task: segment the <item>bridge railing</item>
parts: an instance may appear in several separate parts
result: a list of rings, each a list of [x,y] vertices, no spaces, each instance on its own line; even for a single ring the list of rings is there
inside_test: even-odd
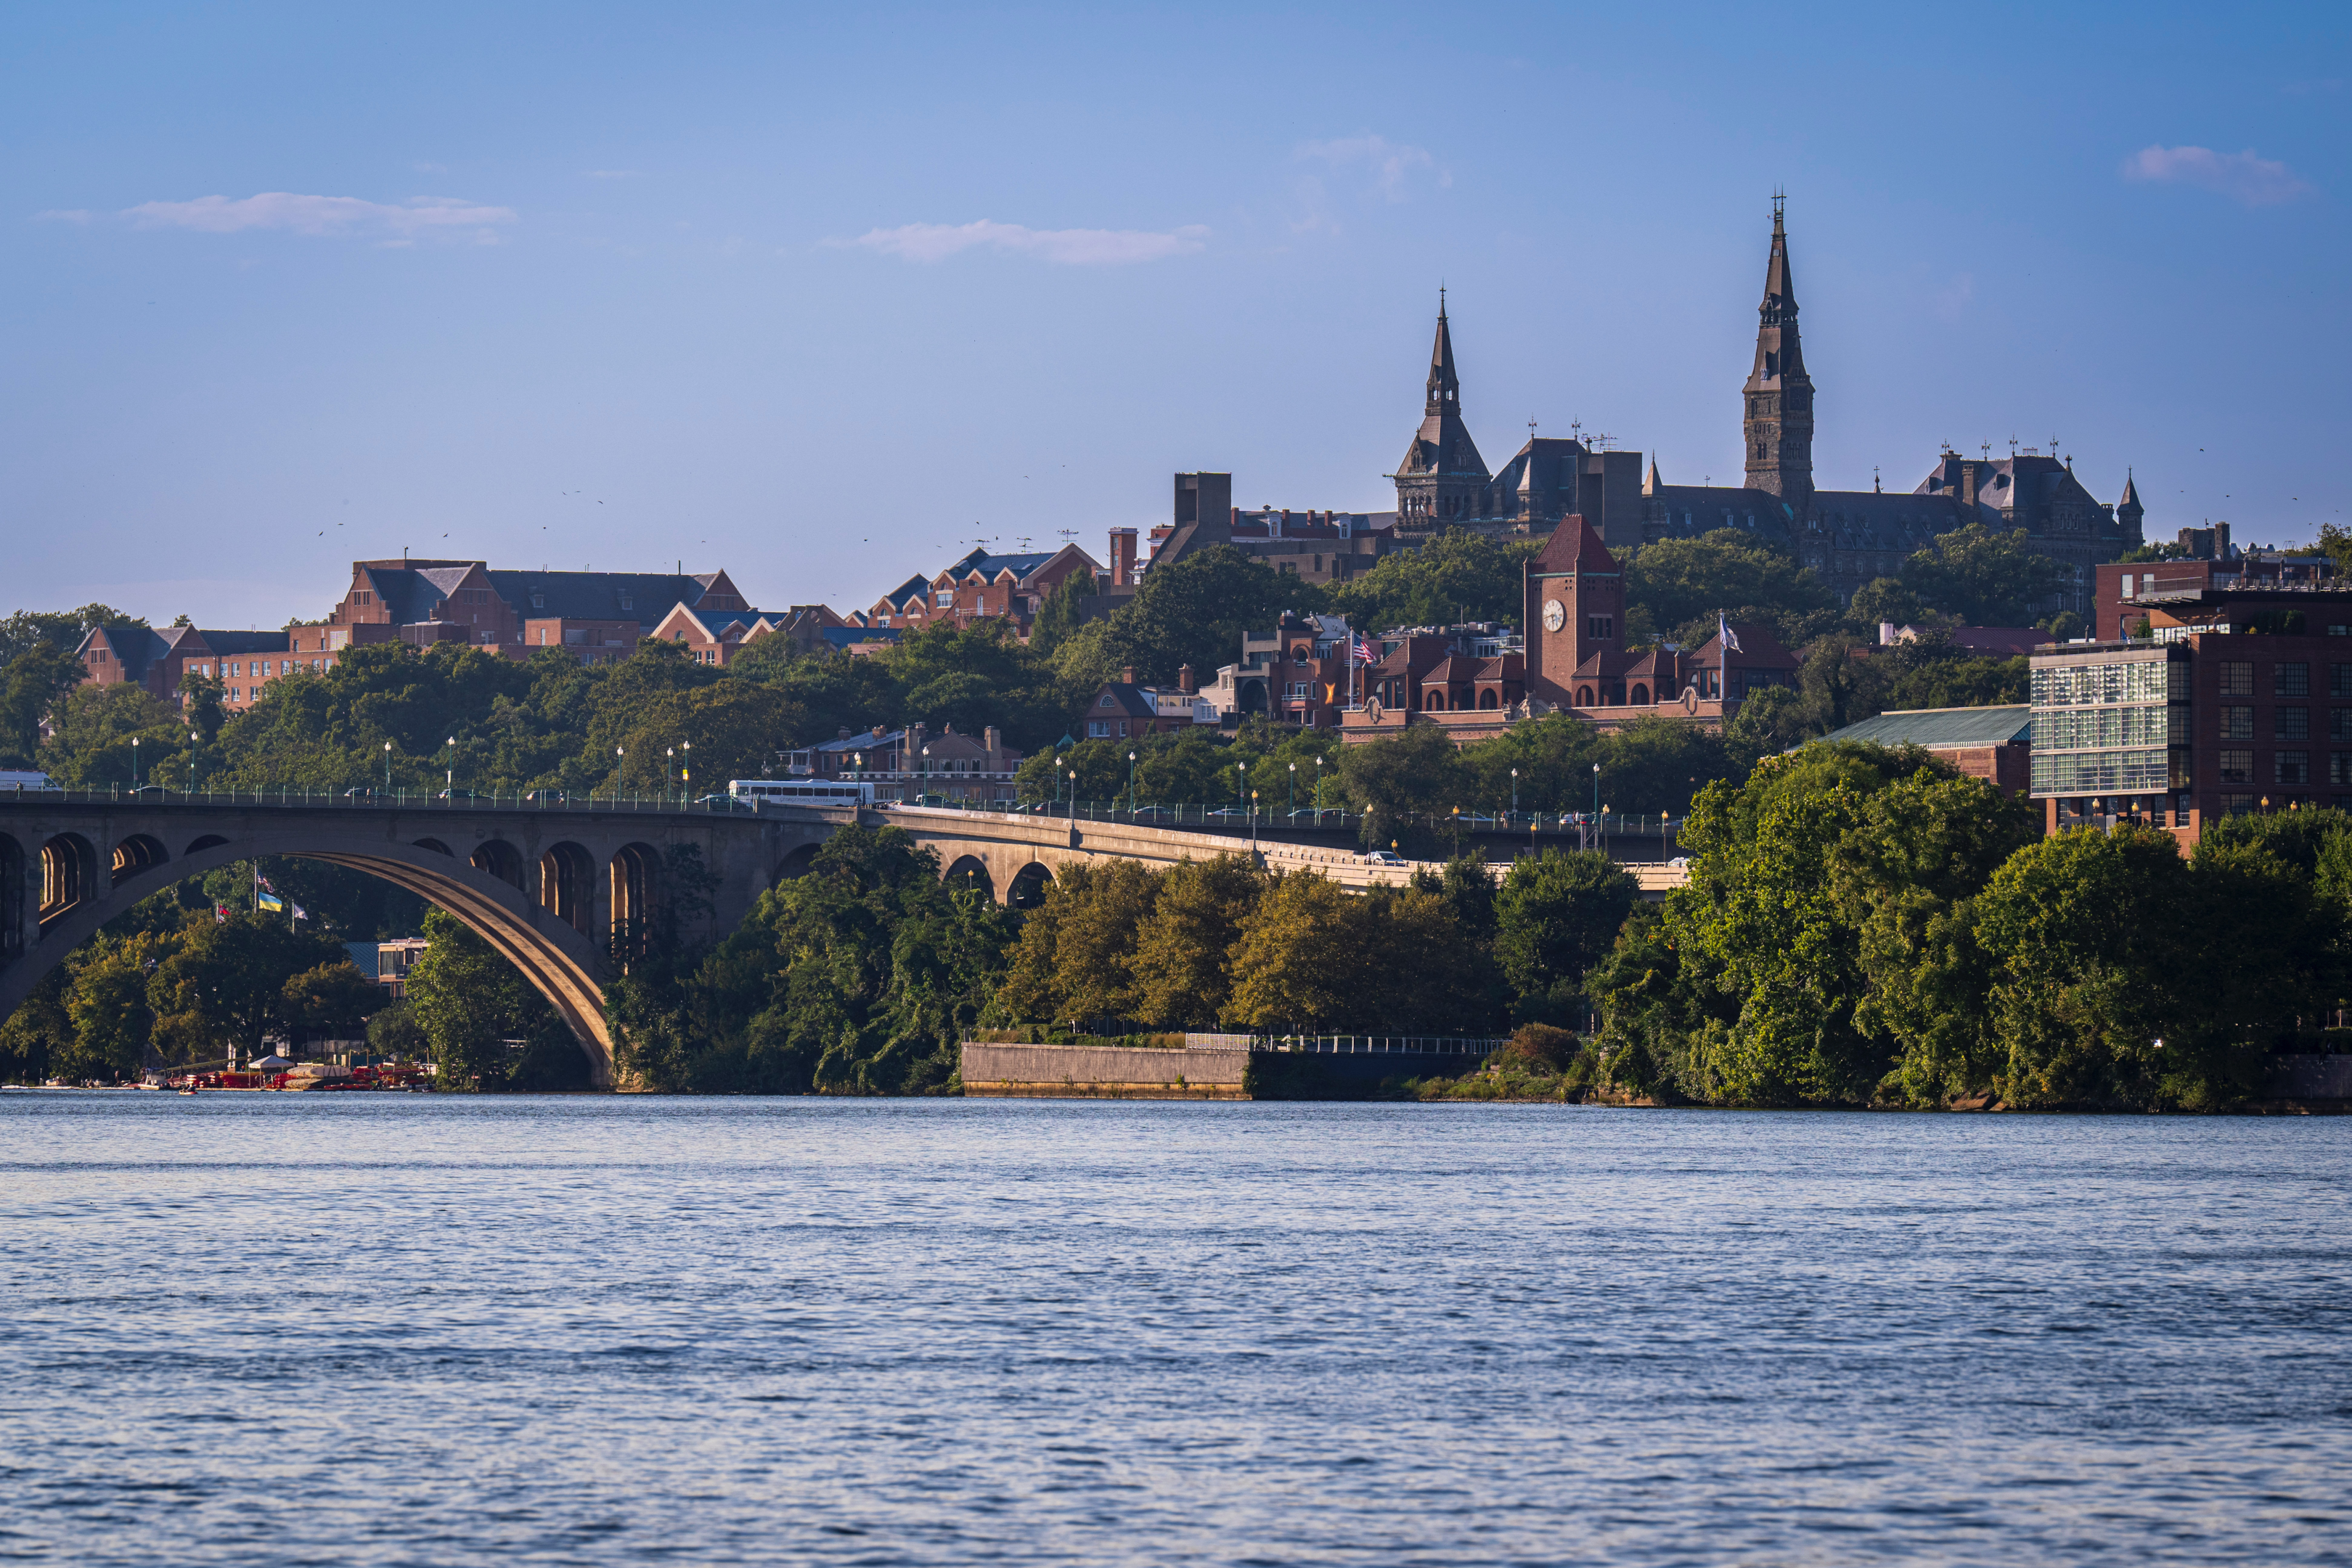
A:
[[[1249,837],[1254,826],[1260,835],[1301,831],[1361,835],[1362,815],[1332,808],[1267,806],[1262,803],[1254,814],[1245,806],[1139,802],[1132,809],[1123,801],[992,802],[927,794],[918,801],[895,803],[926,807],[1154,826],[1191,828]],[[1465,835],[1527,834],[1540,841],[1575,840],[1598,846],[1601,839],[1626,837],[1676,837],[1685,819],[1670,815],[1527,812],[1507,809],[1492,813],[1412,814],[1412,825],[1449,838],[1457,829]]]
[[[1508,1043],[1505,1037],[1430,1037],[1300,1036],[1264,1036],[1254,1048],[1309,1054],[1374,1055],[1401,1054],[1458,1056],[1485,1058]]]
[[[701,815],[754,815],[751,804],[723,796],[707,796],[688,800],[675,794],[666,796],[537,791],[516,795],[444,791],[426,793],[368,789],[324,790],[292,787],[229,791],[188,791],[147,785],[134,789],[121,785],[100,789],[0,789],[0,804],[90,805],[161,805],[213,807],[268,806],[466,811],[469,810],[684,813]]]

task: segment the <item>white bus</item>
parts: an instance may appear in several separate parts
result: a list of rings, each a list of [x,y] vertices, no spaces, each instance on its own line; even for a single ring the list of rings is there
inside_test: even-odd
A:
[[[0,793],[45,792],[58,792],[59,788],[46,773],[37,771],[0,770]]]
[[[765,802],[775,804],[870,807],[874,798],[874,787],[870,783],[751,779],[730,781],[728,788],[731,797],[749,803]]]

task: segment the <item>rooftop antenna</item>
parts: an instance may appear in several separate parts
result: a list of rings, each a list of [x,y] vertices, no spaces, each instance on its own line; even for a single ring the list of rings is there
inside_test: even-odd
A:
[[[1538,426],[1538,420],[1532,415],[1528,422],[1530,444],[1535,439]]]
[[[1776,184],[1772,196],[1773,214],[1776,221],[1781,219],[1786,197],[1784,188]]]
[[[2018,443],[2018,437],[2013,434],[2007,440],[2011,452],[2013,459],[2017,454]]]
[[[1990,460],[1990,442],[1980,443],[1980,450],[1986,462]]]
[[[1880,477],[1880,469],[1877,465],[1874,465],[1874,493],[1883,493],[1883,489]]]

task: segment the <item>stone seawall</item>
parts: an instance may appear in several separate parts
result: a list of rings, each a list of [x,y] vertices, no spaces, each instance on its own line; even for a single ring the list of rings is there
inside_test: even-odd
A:
[[[965,1095],[974,1097],[1229,1100],[1345,1100],[1368,1098],[1384,1079],[1457,1076],[1475,1068],[1479,1056],[1414,1051],[1339,1053],[1303,1051],[1013,1045],[966,1042],[961,1045],[961,1079]]]
[[[961,1047],[961,1078],[966,1096],[992,1097],[1234,1100],[1246,1099],[1244,1083],[1251,1055],[1246,1051],[965,1043]]]
[[[2308,1055],[2284,1056],[2276,1058],[2268,1091],[2273,1097],[2284,1100],[2352,1100],[2352,1055]]]

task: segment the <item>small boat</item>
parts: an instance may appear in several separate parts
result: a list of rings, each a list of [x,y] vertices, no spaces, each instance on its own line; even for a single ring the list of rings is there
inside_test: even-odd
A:
[[[184,1087],[178,1091],[179,1095],[185,1097],[194,1097],[198,1091],[193,1087]]]

